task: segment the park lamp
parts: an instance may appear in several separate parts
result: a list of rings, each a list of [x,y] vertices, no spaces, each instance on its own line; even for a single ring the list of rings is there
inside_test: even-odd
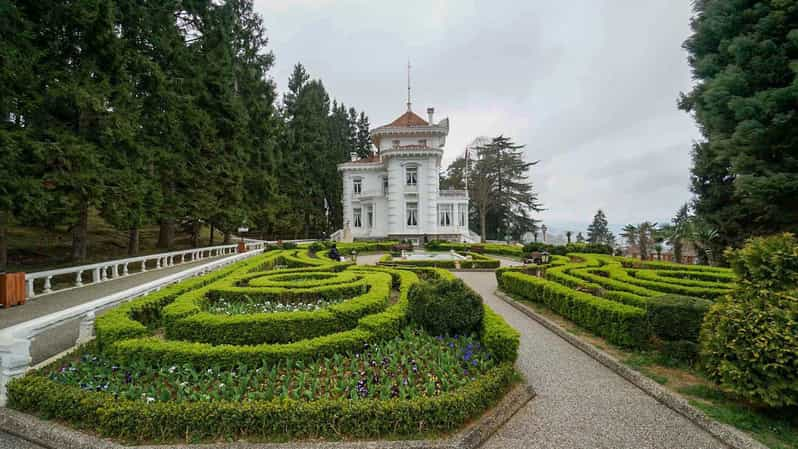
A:
[[[544,251],[541,254],[541,264],[548,264],[549,262],[550,256],[548,252]]]

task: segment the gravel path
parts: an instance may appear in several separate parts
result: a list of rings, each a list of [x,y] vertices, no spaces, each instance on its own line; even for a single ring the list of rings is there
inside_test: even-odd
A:
[[[455,274],[480,293],[491,308],[505,317],[508,322],[522,333],[519,358],[516,365],[535,388],[537,396],[490,439],[485,443],[484,448],[606,448],[611,449],[632,448],[636,449],[653,448],[671,449],[684,448],[722,448],[726,446],[682,416],[670,409],[533,320],[522,314],[494,295],[497,286],[494,273],[480,272],[460,272]]]

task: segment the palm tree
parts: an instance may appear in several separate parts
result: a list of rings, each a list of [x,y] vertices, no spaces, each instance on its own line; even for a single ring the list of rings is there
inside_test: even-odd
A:
[[[637,246],[638,239],[639,235],[638,227],[632,224],[627,224],[622,230],[620,234],[625,240],[627,247],[632,247]]]
[[[566,231],[565,235],[566,235],[568,245],[569,244],[571,244],[572,232],[573,231]]]
[[[663,227],[666,235],[666,241],[673,249],[674,262],[682,263],[682,252],[684,247],[684,243],[689,240],[692,231],[691,227],[692,218],[690,215],[690,207],[688,203],[684,203],[679,209],[671,221],[672,225],[667,225]]]

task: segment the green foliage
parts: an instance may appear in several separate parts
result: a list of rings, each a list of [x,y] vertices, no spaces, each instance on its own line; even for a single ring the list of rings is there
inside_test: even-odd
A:
[[[751,401],[772,406],[798,406],[798,338],[798,291],[795,284],[798,279],[798,247],[791,233],[764,238],[751,238],[743,249],[728,252],[727,256],[741,279],[735,290],[712,306],[706,316],[701,333],[702,354],[708,376],[722,386]]]
[[[751,401],[775,407],[781,406],[798,405],[798,349],[798,297],[762,290],[740,288],[733,293],[715,303],[706,315],[701,334],[701,350],[703,363],[709,378],[738,395]]]
[[[688,340],[697,343],[703,318],[712,303],[704,299],[669,294],[657,297],[649,301],[647,310],[648,320],[653,332],[658,338],[669,341]]]
[[[88,393],[76,387],[65,386],[38,375],[32,375],[16,380],[9,385],[9,405],[16,409],[63,421],[98,432],[103,436],[134,442],[157,441],[161,442],[180,441],[191,443],[200,440],[269,438],[371,438],[395,435],[415,435],[432,432],[448,432],[458,428],[497,402],[514,379],[515,373],[511,363],[503,363],[456,391],[429,398],[398,399],[359,401],[323,399],[309,402],[298,400],[237,402],[225,401],[186,403],[165,402],[148,404],[142,401],[119,400],[106,393]]]
[[[640,346],[646,344],[649,333],[644,310],[639,308],[596,297],[544,279],[517,272],[507,272],[502,275],[503,289],[509,293],[534,302],[542,303],[558,313],[614,343],[623,346]]]
[[[484,314],[481,297],[458,279],[453,281],[441,281],[418,284],[412,287],[408,296],[409,303],[408,316],[411,321],[417,323],[429,332],[435,335],[467,335],[478,330]]]
[[[783,291],[798,288],[798,241],[793,234],[785,233],[768,237],[758,237],[748,240],[744,248],[737,250],[728,249],[725,255],[732,268],[741,280],[752,287],[778,291]]]
[[[704,137],[693,149],[692,190],[697,196],[694,206],[698,218],[717,230],[717,239],[710,244],[716,255],[726,246],[740,246],[746,237],[787,231],[795,232],[798,221],[798,159],[794,156],[798,136],[798,115],[794,114],[798,93],[796,87],[796,29],[798,25],[798,11],[793,1],[742,2],[694,1],[695,15],[691,23],[693,33],[685,43],[696,82],[692,90],[680,99],[680,108],[693,114]]]
[[[608,222],[605,213],[600,208],[595,215],[592,222],[587,229],[587,242],[594,245],[598,244],[610,246],[614,244],[614,237],[610,231],[608,226]]]

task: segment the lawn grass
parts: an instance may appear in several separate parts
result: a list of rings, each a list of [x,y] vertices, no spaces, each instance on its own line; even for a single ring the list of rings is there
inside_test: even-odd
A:
[[[631,368],[641,373],[688,400],[691,404],[719,422],[732,426],[749,434],[755,439],[773,449],[798,449],[798,407],[779,409],[758,408],[727,393],[704,377],[699,368],[670,357],[655,350],[637,350],[621,348],[612,344],[548,309],[544,306],[510,295],[516,300],[531,308],[568,331],[613,356]]]
[[[31,227],[11,227],[8,231],[9,249],[8,271],[37,271],[75,265],[70,261],[71,245],[71,233],[65,225],[51,230]],[[92,209],[89,216],[88,255],[85,264],[127,257],[127,246],[128,232],[114,229],[100,217],[97,211]],[[140,255],[152,254],[165,251],[156,247],[159,231],[158,225],[144,226],[140,231]],[[175,250],[191,248],[190,235],[177,228],[175,236]],[[203,225],[200,234],[200,245],[205,246],[209,244],[210,228]],[[223,233],[217,230],[214,234],[214,245],[223,244]]]

